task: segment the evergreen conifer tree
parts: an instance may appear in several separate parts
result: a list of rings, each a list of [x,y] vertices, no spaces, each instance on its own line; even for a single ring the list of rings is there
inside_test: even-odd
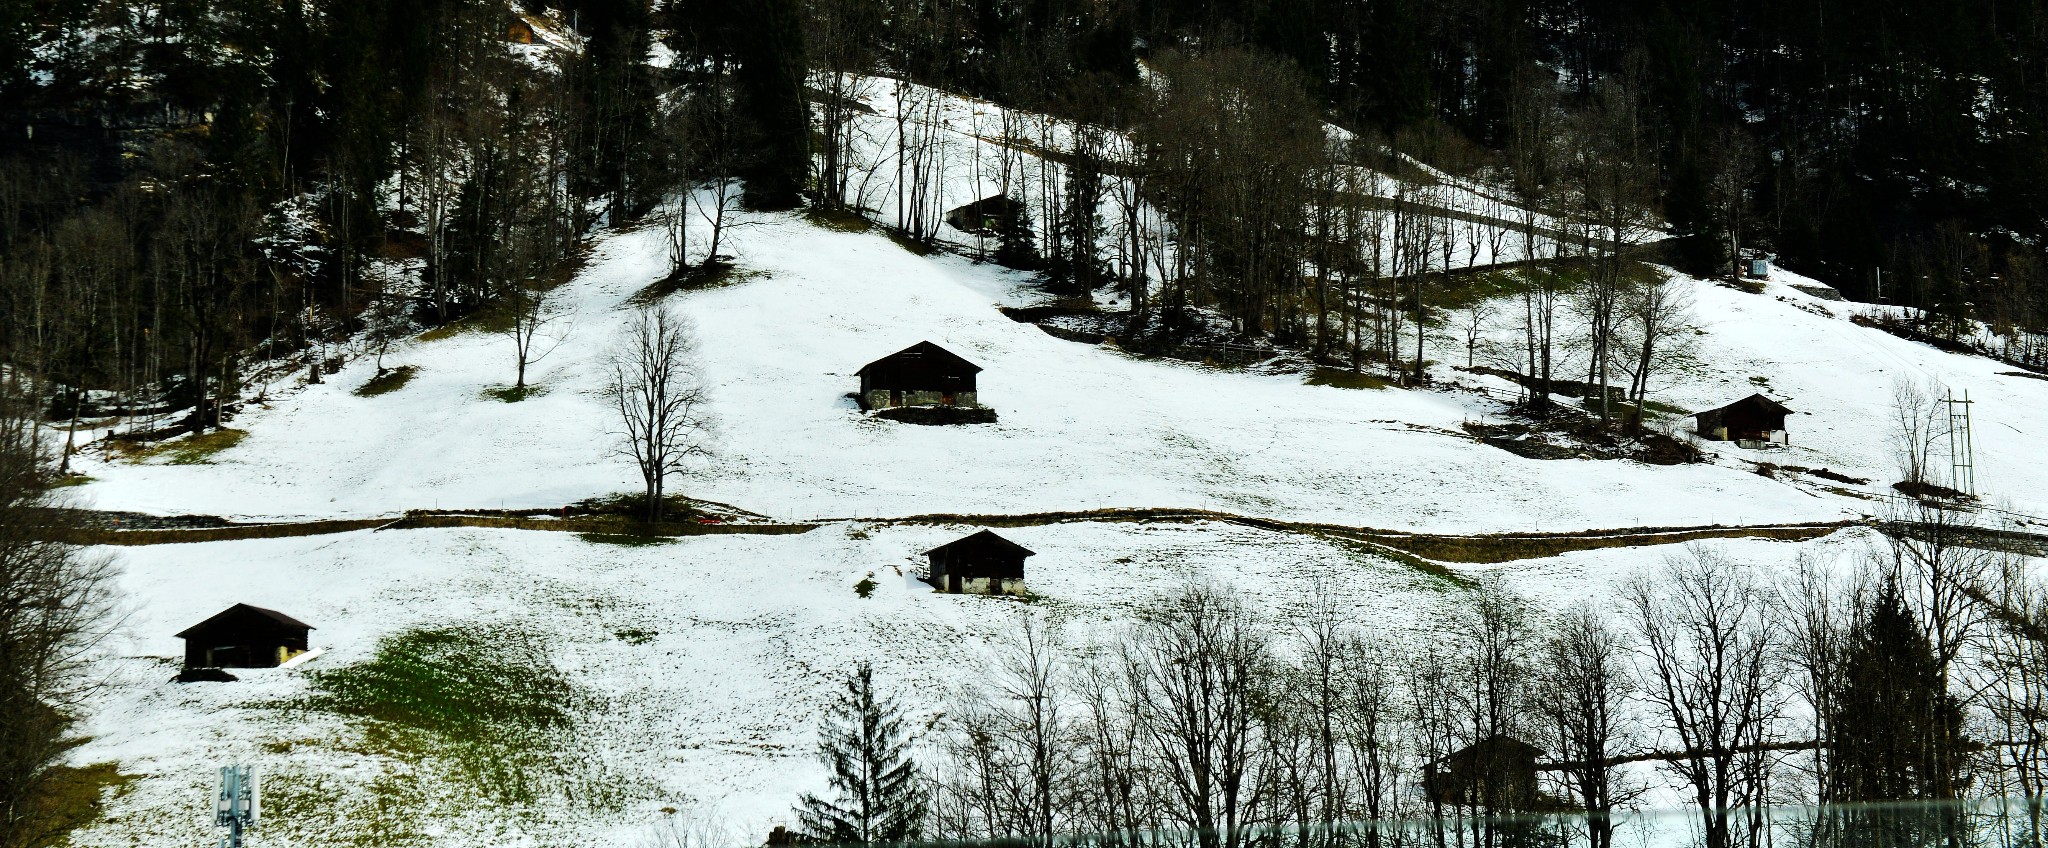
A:
[[[820,734],[820,756],[832,771],[830,783],[836,797],[830,800],[805,794],[796,810],[803,836],[814,843],[845,846],[894,845],[914,840],[921,834],[925,805],[920,772],[908,755],[909,739],[899,707],[875,690],[871,665],[862,662],[847,678],[844,689],[832,705]]]
[[[1886,581],[1852,629],[1840,662],[1828,743],[1831,759],[1825,797],[1833,802],[1887,802],[1887,806],[1851,811],[1835,817],[1841,845],[1878,846],[1934,845],[1960,824],[1954,810],[1937,805],[1906,806],[1911,802],[1952,802],[1963,791],[1962,754],[1965,743],[1962,704],[1944,689],[1937,656],[1895,581]]]
[[[1019,270],[1038,270],[1042,265],[1035,240],[1033,222],[1026,206],[1021,202],[1006,204],[1008,211],[999,218],[997,228],[997,247],[994,258],[995,262],[1003,267]]]
[[[750,116],[758,135],[747,174],[746,203],[757,209],[776,210],[796,207],[808,180],[811,163],[810,111],[805,90],[807,63],[802,28],[803,6],[795,0],[761,0],[742,5],[749,10],[739,26],[737,80],[745,114]]]

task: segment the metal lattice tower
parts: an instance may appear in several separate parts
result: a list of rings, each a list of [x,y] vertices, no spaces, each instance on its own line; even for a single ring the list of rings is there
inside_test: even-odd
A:
[[[1966,389],[1961,399],[1957,399],[1951,388],[1946,399],[1949,413],[1949,435],[1952,464],[1951,488],[1973,497],[1977,494],[1975,485],[1970,411],[1972,402]]]
[[[258,782],[252,766],[224,766],[220,770],[220,781],[216,797],[216,826],[228,828],[230,833],[219,842],[220,848],[242,848],[244,831],[255,826],[259,816],[260,796]]]

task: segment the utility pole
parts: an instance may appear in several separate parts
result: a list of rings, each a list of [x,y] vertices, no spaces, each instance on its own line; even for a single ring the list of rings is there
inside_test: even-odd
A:
[[[1966,389],[1961,400],[1957,399],[1952,388],[1946,397],[1949,413],[1949,437],[1951,445],[1952,471],[1951,488],[1974,497],[1977,493],[1975,488],[1971,425],[1971,402]]]
[[[220,768],[220,779],[216,802],[216,826],[229,828],[229,832],[219,844],[220,848],[242,848],[244,830],[253,828],[257,824],[260,799],[258,782],[252,766],[225,766]]]

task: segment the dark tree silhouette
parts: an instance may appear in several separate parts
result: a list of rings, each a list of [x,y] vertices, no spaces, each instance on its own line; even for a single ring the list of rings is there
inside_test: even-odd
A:
[[[805,794],[796,810],[803,834],[811,841],[831,845],[894,845],[914,840],[921,835],[925,808],[925,794],[918,766],[908,757],[909,739],[899,707],[875,689],[872,666],[862,662],[846,680],[844,688],[831,706],[820,734],[820,756],[831,770],[832,800]]]

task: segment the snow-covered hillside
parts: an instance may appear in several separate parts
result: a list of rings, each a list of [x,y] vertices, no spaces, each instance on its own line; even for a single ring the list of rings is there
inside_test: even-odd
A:
[[[2048,381],[2000,375],[2011,367],[1942,352],[1850,323],[1845,306],[1805,296],[1781,273],[1761,296],[1694,281],[1703,361],[1660,397],[1691,409],[1725,403],[1767,386],[1795,409],[1789,449],[1758,452],[1715,443],[1713,462],[1664,468],[1621,461],[1524,459],[1471,439],[1460,424],[1501,415],[1501,382],[1439,367],[1441,381],[1497,390],[1360,390],[1307,385],[1301,374],[1206,368],[1057,339],[996,309],[1040,297],[1018,275],[950,256],[917,257],[882,236],[822,229],[794,215],[749,216],[731,236],[741,281],[671,298],[693,321],[719,424],[714,462],[679,489],[781,519],[844,518],[798,536],[698,536],[646,548],[598,543],[569,534],[500,530],[411,530],[119,549],[132,607],[76,756],[142,776],[75,845],[191,843],[206,838],[205,790],[218,763],[256,762],[281,798],[323,798],[279,811],[265,845],[335,844],[336,833],[379,818],[378,798],[401,797],[427,813],[401,844],[633,844],[669,807],[708,810],[755,838],[824,777],[809,753],[826,680],[866,658],[922,717],[940,713],[1022,614],[1061,621],[1078,644],[1122,621],[1149,595],[1195,579],[1237,589],[1283,628],[1321,591],[1393,643],[1420,641],[1463,590],[1455,583],[1328,541],[1221,525],[1070,524],[1003,531],[1031,549],[1032,603],[933,594],[909,576],[921,551],[972,529],[862,521],[923,513],[1012,513],[1104,507],[1203,507],[1249,515],[1441,533],[1833,520],[1875,513],[1894,472],[1887,446],[1891,383],[1901,377],[1968,388],[1977,402],[1977,480],[1987,499],[2048,513],[2048,458],[2040,454]],[[512,379],[512,343],[485,333],[406,343],[385,361],[418,367],[411,384],[374,398],[352,393],[373,371],[363,358],[319,386],[279,387],[233,423],[250,435],[203,465],[84,460],[83,498],[102,509],[262,518],[387,515],[411,508],[549,507],[635,488],[630,463],[615,456],[600,364],[636,293],[667,271],[661,234],[642,230],[605,236],[584,271],[551,295],[561,344],[530,375],[544,393],[508,404],[483,393]],[[307,673],[365,660],[383,636],[448,625],[532,635],[581,697],[573,783],[595,780],[622,786],[616,804],[507,819],[478,812],[460,787],[402,778],[423,766],[385,754],[357,723],[290,706],[308,691]],[[981,364],[980,398],[1001,414],[995,425],[924,427],[865,418],[847,398],[860,365],[925,339]],[[238,601],[279,609],[310,622],[324,655],[299,669],[250,671],[238,684],[173,684],[178,630]],[[1481,568],[1552,607],[1589,596],[1664,552],[1622,548]],[[1847,552],[1867,541],[1851,531],[1813,543],[1714,542],[1762,571],[1781,571],[1800,551]],[[1757,475],[1746,459],[1822,468],[1874,481],[1836,489]],[[871,572],[880,587],[862,599],[853,585]]]
[[[1475,393],[1353,390],[1305,384],[1299,375],[1220,370],[1139,358],[1055,338],[994,308],[1033,297],[1019,276],[949,256],[918,257],[877,236],[830,231],[777,215],[735,232],[735,250],[753,279],[676,299],[695,322],[721,425],[717,458],[689,492],[781,518],[877,517],[936,512],[1006,513],[1119,506],[1205,507],[1278,518],[1449,532],[1823,520],[1873,513],[1872,504],[1761,478],[1736,462],[1661,468],[1621,462],[1525,460],[1472,441],[1459,424],[1501,414],[1499,402]],[[260,517],[377,515],[413,508],[549,507],[633,487],[631,466],[613,456],[610,415],[599,397],[602,355],[627,316],[626,299],[664,271],[661,236],[642,230],[605,239],[587,270],[552,296],[562,343],[536,370],[545,394],[511,405],[482,394],[513,376],[511,342],[485,333],[409,345],[386,360],[420,368],[405,389],[366,399],[350,391],[373,374],[365,358],[323,384],[285,392],[237,421],[251,436],[207,465],[87,464],[87,494],[100,508]],[[1791,450],[1762,455],[1715,444],[1716,452],[1834,470],[1884,483],[1897,478],[1886,446],[1891,382],[1901,375],[1975,390],[1981,487],[2025,507],[2048,488],[2048,465],[2030,462],[2029,424],[2048,414],[2048,381],[1998,375],[2010,367],[1942,352],[1849,323],[1845,310],[1775,282],[1764,296],[1697,284],[1704,366],[1662,396],[1692,409],[1721,404],[1757,390],[1755,376],[1796,409]],[[847,400],[860,365],[922,340],[935,341],[982,365],[981,398],[1002,414],[997,425],[936,429],[867,420]],[[1798,307],[1833,308],[1833,319]]]

